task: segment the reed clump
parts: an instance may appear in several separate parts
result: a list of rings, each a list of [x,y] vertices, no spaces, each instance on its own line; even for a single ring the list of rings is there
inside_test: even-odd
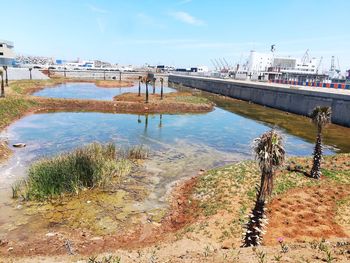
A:
[[[21,197],[25,200],[40,200],[57,197],[64,193],[78,194],[81,190],[107,186],[112,183],[119,183],[121,179],[131,172],[133,164],[129,158],[119,157],[115,145],[111,143],[106,145],[94,143],[78,149],[50,158],[46,158],[38,161],[31,165],[28,172],[28,177],[21,181],[17,182],[12,186],[13,198]]]

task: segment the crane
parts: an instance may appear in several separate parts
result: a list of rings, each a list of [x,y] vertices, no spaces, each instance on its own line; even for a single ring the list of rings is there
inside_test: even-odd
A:
[[[303,56],[301,60],[302,61],[302,65],[306,65],[307,64],[305,63],[310,61],[309,50],[310,49],[307,49]]]
[[[230,69],[230,66],[224,57],[223,59],[224,61],[227,66],[227,69]]]
[[[222,65],[224,70],[226,70],[225,64],[223,62],[219,57],[219,60],[221,64]]]
[[[211,62],[215,68],[215,70],[218,70],[218,67],[217,66],[212,59],[211,60],[210,58]]]
[[[319,63],[316,69],[316,73],[318,76],[319,69],[323,59],[323,56],[321,56]]]
[[[218,61],[217,60],[216,58],[215,61],[217,64],[220,70],[222,69]]]

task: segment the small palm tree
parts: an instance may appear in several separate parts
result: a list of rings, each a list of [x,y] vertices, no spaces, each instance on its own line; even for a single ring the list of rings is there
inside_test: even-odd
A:
[[[152,81],[153,90],[153,94],[155,94],[155,89],[156,87],[155,86],[156,78],[153,78]]]
[[[29,68],[30,78],[31,81],[32,79],[32,68]]]
[[[161,86],[161,101],[163,98],[163,84],[164,80],[161,76],[160,80]]]
[[[138,85],[138,96],[141,96],[141,88],[142,76],[139,76],[138,79],[139,80]]]
[[[324,127],[331,122],[331,108],[329,107],[321,107],[317,106],[312,112],[310,117],[317,128],[317,134],[315,146],[313,156],[313,165],[310,174],[312,178],[318,179],[321,177],[321,173],[322,149],[322,132]]]
[[[150,83],[150,79],[146,78],[145,82],[146,88],[146,101],[144,102],[148,103],[149,101],[149,97],[148,84]]]
[[[5,97],[4,81],[3,76],[3,72],[4,71],[0,70],[1,82],[1,93],[0,97]]]
[[[5,84],[8,88],[8,73],[7,69],[8,71],[8,66],[4,65],[6,66],[3,66],[3,68],[5,72]]]
[[[258,162],[261,173],[261,180],[259,189],[258,189],[256,202],[249,221],[246,226],[247,229],[245,235],[243,247],[260,245],[262,238],[263,230],[266,220],[266,216],[264,212],[266,200],[272,193],[275,170],[282,165],[285,159],[285,151],[283,145],[283,139],[281,135],[274,130],[270,130],[254,140],[254,150],[256,159]]]

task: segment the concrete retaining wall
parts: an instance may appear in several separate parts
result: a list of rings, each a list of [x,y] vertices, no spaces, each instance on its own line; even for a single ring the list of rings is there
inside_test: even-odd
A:
[[[234,98],[243,100],[293,113],[306,116],[310,114],[314,107],[319,106],[328,106],[332,107],[332,122],[344,126],[350,127],[350,91],[349,95],[345,94],[331,93],[285,87],[273,86],[272,84],[256,83],[244,83],[236,81],[189,76],[169,75],[169,82],[195,88],[202,90],[227,96]]]
[[[14,80],[29,80],[30,78],[30,73],[28,68],[16,68],[8,67],[8,79],[9,81]],[[32,69],[32,73],[31,71],[33,81],[34,80],[40,80],[49,79],[47,76],[37,69]]]

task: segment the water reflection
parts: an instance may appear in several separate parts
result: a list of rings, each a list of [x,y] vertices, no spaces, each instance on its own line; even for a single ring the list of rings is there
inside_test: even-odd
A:
[[[59,98],[85,99],[108,100],[112,100],[114,96],[117,96],[128,92],[135,93],[139,93],[139,85],[137,82],[133,87],[115,88],[108,88],[98,87],[92,83],[66,83],[53,87],[49,87],[34,93],[33,95],[42,97]],[[164,87],[164,93],[176,92],[176,90],[168,87]],[[140,92],[145,92],[145,85],[140,85]],[[157,95],[161,90],[156,90]]]

